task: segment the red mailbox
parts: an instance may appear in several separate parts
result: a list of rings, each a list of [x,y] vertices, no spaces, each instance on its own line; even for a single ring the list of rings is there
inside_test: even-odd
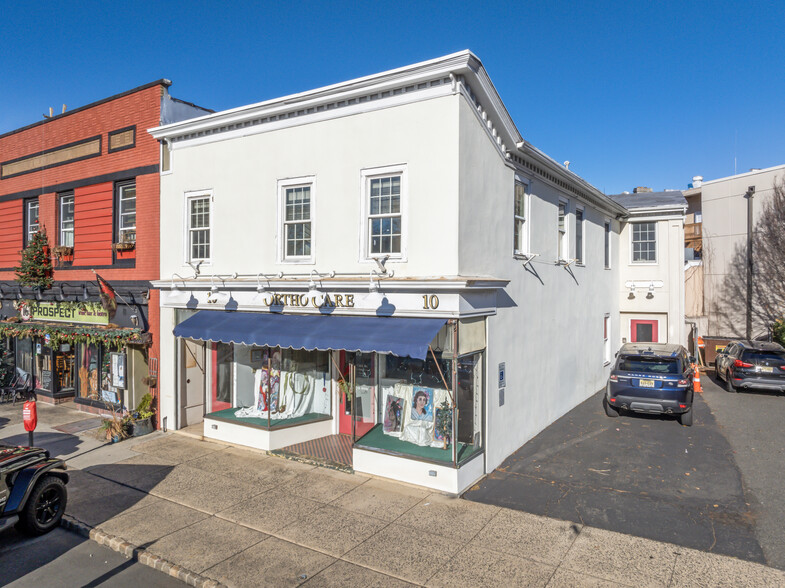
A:
[[[26,431],[31,432],[35,430],[37,425],[37,410],[35,401],[26,401],[23,406],[23,417],[24,427]]]

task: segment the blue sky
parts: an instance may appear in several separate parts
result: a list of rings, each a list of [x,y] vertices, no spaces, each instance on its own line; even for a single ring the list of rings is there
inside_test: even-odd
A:
[[[571,169],[608,194],[643,186],[684,189],[694,175],[703,175],[706,180],[785,163],[785,45],[782,41],[785,2],[629,2],[413,2],[373,3],[188,1],[128,2],[23,2],[0,0],[0,54],[3,63],[0,87],[0,134],[39,120],[51,105],[58,113],[64,102],[71,109],[160,78],[172,79],[171,95],[217,110],[265,100],[437,57],[468,48],[480,57],[523,137],[558,161],[571,160]]]

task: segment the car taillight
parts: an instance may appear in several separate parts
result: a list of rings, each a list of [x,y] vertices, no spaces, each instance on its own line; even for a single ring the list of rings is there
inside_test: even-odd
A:
[[[785,365],[781,365],[780,367],[779,365],[779,369],[783,370],[784,372],[785,370]]]
[[[678,382],[678,385],[683,386],[689,385],[688,384],[688,380],[684,379],[680,379]]]
[[[753,364],[748,363],[744,362],[737,358],[734,362],[734,367],[744,367],[742,368],[754,367]]]
[[[611,374],[609,378],[610,381],[613,382],[618,382],[618,376],[614,374]],[[784,367],[785,369],[785,366]]]

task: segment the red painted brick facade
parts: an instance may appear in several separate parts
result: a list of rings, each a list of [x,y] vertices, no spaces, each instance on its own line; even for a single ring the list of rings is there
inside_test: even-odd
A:
[[[94,269],[111,284],[148,282],[159,278],[159,144],[146,130],[161,124],[161,103],[168,84],[157,82],[0,136],[0,165],[59,148],[97,136],[101,138],[100,155],[10,177],[0,177],[0,283],[4,284],[6,303],[10,300],[7,285],[17,278],[13,268],[19,264],[24,243],[24,204],[28,198],[37,198],[39,203],[39,225],[46,228],[51,248],[59,245],[59,193],[72,192],[74,196],[74,254],[59,261],[53,257],[55,286],[50,295],[62,284],[91,284],[91,291],[96,292]],[[134,179],[136,187],[136,246],[132,251],[114,253],[113,244],[117,239],[116,182]],[[158,293],[151,293],[147,306],[149,329],[153,339],[148,357],[158,357],[159,339]],[[135,146],[109,153],[109,133],[128,127],[135,127]]]

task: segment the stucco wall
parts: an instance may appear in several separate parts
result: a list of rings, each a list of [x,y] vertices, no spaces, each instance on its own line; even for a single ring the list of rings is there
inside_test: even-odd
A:
[[[604,222],[608,217],[586,204],[585,240],[585,266],[556,266],[558,196],[568,196],[546,182],[530,177],[530,252],[539,254],[527,270],[521,261],[513,258],[513,202],[515,171],[505,164],[468,105],[462,103],[460,109],[460,273],[490,275],[510,280],[510,285],[497,295],[498,314],[488,319],[486,426],[486,468],[489,472],[515,450],[549,424],[605,385],[607,371],[603,356],[603,318],[606,313],[611,315],[611,350],[618,350],[617,271],[615,260],[610,270],[604,269]],[[502,361],[506,364],[506,387],[503,407],[499,404],[498,367]],[[574,252],[575,197],[570,195],[570,252]],[[614,219],[611,248],[612,260],[618,244],[618,225]]]
[[[730,275],[744,275],[747,265],[734,263],[734,255],[740,252],[742,260],[746,249],[747,227],[747,200],[743,197],[749,186],[755,186],[753,205],[753,221],[756,225],[761,220],[761,211],[773,193],[773,186],[776,179],[785,179],[785,165],[706,182],[702,186],[704,285],[705,309],[708,320],[708,336],[743,336],[745,329],[745,305],[743,300],[736,304],[727,304],[723,293]],[[765,332],[766,326],[755,324],[753,335]]]
[[[458,270],[456,196],[458,185],[456,168],[458,139],[455,121],[458,97],[450,96],[417,103],[203,145],[174,149],[172,159],[173,173],[162,176],[161,271],[164,280],[174,272],[191,273],[184,261],[184,192],[203,190],[213,191],[212,263],[202,266],[202,274],[307,272],[316,267],[319,271],[364,272],[376,267],[373,262],[360,262],[361,194],[361,169],[405,163],[408,178],[407,263],[387,262],[398,276],[456,275]],[[303,265],[276,263],[278,180],[313,175],[316,183],[312,195],[314,264]]]

